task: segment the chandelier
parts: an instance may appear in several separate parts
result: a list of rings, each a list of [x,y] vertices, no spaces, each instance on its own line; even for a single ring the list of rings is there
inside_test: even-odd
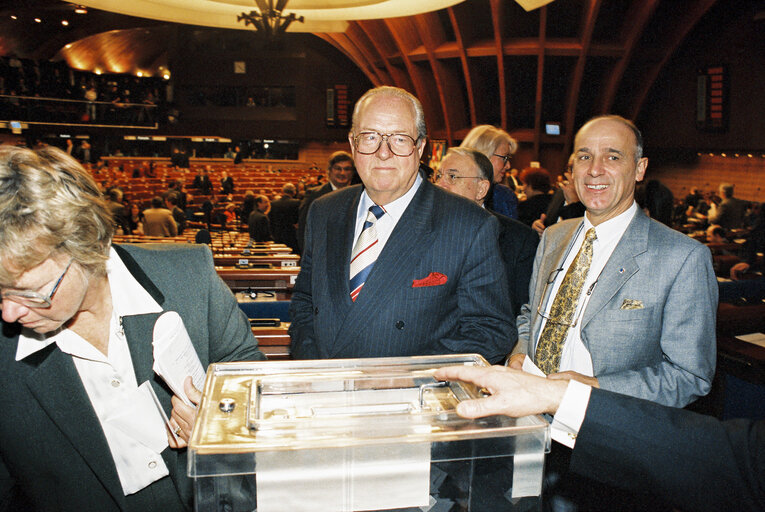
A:
[[[247,13],[243,12],[236,17],[238,22],[244,21],[245,26],[252,25],[257,32],[266,37],[273,37],[284,33],[289,25],[294,21],[304,23],[304,16],[297,17],[293,12],[286,16],[282,14],[288,0],[277,0],[275,7],[274,0],[254,0],[259,10],[259,11],[254,10]]]

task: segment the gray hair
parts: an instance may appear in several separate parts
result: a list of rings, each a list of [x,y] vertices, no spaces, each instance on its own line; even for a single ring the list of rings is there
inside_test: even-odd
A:
[[[450,147],[444,157],[444,160],[451,155],[458,155],[469,158],[475,163],[481,176],[481,178],[487,180],[491,183],[493,179],[493,167],[489,158],[479,151],[473,148],[461,147]]]
[[[507,132],[499,128],[489,125],[479,125],[472,128],[460,145],[460,147],[474,148],[489,158],[494,154],[501,143],[505,142],[508,144],[510,154],[514,154],[517,151],[518,145],[517,141],[510,136]]]
[[[356,102],[353,113],[352,118],[351,136],[357,133],[357,124],[363,107],[374,97],[380,95],[392,96],[409,102],[412,106],[415,116],[415,124],[417,132],[417,140],[425,139],[427,136],[427,130],[423,108],[420,102],[415,96],[403,89],[390,86],[381,86],[369,90]]]
[[[86,270],[95,273],[103,273],[115,227],[111,212],[94,179],[80,164],[65,152],[53,147],[46,147],[38,150],[16,147],[1,147],[0,152],[0,259],[0,280],[10,283],[25,271],[38,265],[55,253],[67,254]]]

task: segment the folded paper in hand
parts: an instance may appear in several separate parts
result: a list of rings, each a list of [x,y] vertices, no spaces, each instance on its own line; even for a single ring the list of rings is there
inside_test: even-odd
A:
[[[202,389],[205,377],[205,371],[193,346],[181,318],[177,312],[169,311],[162,314],[155,323],[153,334],[153,354],[154,360],[153,371],[164,379],[175,395],[182,399],[189,406],[195,407],[185,393],[183,384],[186,377],[191,375],[194,386],[198,389]]]

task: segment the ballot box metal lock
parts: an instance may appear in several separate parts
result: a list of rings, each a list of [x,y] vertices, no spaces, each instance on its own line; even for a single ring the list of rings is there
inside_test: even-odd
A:
[[[195,511],[219,510],[272,512],[385,510],[389,511],[502,510],[535,505],[541,492],[544,456],[549,451],[550,441],[548,423],[538,416],[515,419],[500,415],[474,420],[459,417],[454,410],[461,401],[483,397],[486,391],[465,382],[440,382],[432,376],[436,368],[452,365],[489,366],[480,355],[466,355],[310,361],[284,361],[212,364],[209,368],[189,448],[188,474],[194,482]]]

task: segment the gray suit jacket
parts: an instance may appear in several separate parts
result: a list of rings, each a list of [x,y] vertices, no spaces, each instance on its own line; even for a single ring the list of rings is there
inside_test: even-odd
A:
[[[473,203],[423,181],[388,240],[356,301],[352,303],[349,293],[349,261],[353,243],[356,212],[362,191],[361,186],[352,186],[317,199],[310,209],[300,273],[292,293],[290,330],[293,357],[303,359],[402,356],[457,353],[479,353],[492,362],[500,361],[514,345],[516,337],[504,268],[497,243],[498,225],[495,217]]]
[[[14,361],[20,325],[3,323],[0,335],[0,407],[3,417],[0,427],[0,509],[19,510],[19,499],[24,499],[33,510],[126,511],[127,504],[106,439],[71,357],[59,350],[55,344],[20,361]],[[127,268],[165,311],[177,311],[182,318],[203,366],[219,361],[264,359],[251,332],[249,323],[229,290],[213,271],[212,255],[206,246],[157,245],[150,249],[144,246],[115,246]],[[172,392],[153,371],[152,332],[158,313],[123,317],[123,323],[138,384],[149,380],[169,418]],[[166,448],[162,454],[179,497],[174,497],[175,502],[191,506],[191,482],[186,476],[186,451]]]
[[[649,218],[639,208],[603,270],[581,319],[581,336],[592,357],[594,374],[601,388],[681,408],[710,390],[716,362],[716,339],[715,332],[718,289],[709,249],[700,243]],[[513,352],[529,354],[533,358],[542,323],[536,309],[540,303],[547,304],[552,286],[547,288],[547,296],[541,297],[549,273],[560,265],[582,219],[571,219],[554,225],[545,230],[537,251],[530,287],[530,302],[524,306],[517,320],[519,341]],[[643,309],[620,309],[625,299],[642,301]]]

